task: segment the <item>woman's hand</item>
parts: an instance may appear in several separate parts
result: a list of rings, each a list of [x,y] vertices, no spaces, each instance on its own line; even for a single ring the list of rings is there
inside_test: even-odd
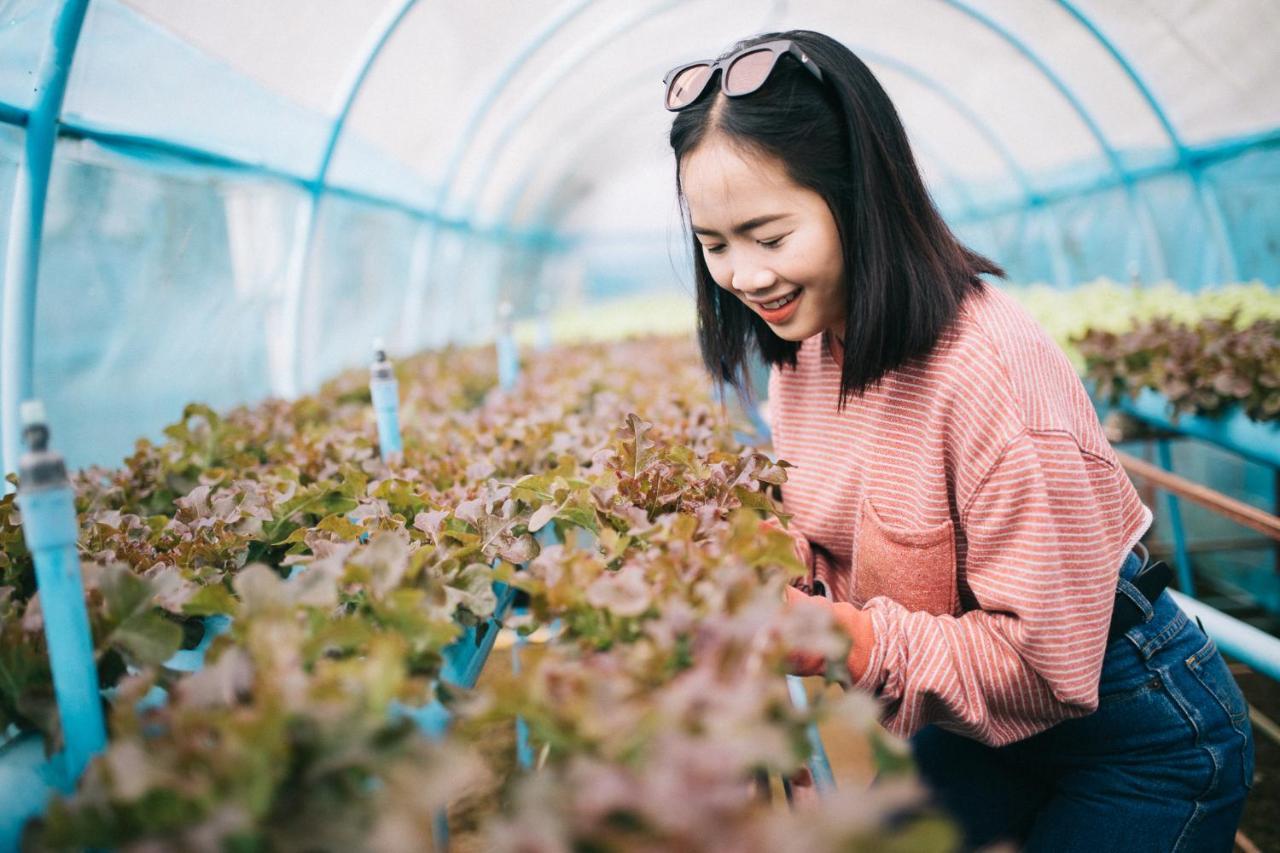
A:
[[[788,585],[784,590],[787,610],[799,607],[818,607],[826,609],[834,620],[851,640],[852,646],[846,658],[846,663],[853,681],[858,681],[865,672],[875,640],[875,632],[870,614],[850,603],[844,602],[833,602],[822,596],[813,596]],[[826,673],[826,660],[820,654],[793,652],[787,658],[788,672],[800,676],[820,675]]]

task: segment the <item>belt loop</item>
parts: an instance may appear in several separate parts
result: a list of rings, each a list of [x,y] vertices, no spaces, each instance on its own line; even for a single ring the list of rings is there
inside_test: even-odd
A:
[[[1139,554],[1142,562],[1139,569],[1139,573],[1146,568],[1149,563],[1150,559],[1148,550],[1144,544],[1140,541],[1135,544],[1133,550]]]

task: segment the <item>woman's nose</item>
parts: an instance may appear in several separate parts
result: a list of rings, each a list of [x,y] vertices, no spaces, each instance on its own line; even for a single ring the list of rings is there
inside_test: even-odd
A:
[[[735,269],[732,280],[732,288],[742,293],[749,294],[767,290],[776,282],[777,278],[771,269],[760,267],[748,267],[740,270]]]

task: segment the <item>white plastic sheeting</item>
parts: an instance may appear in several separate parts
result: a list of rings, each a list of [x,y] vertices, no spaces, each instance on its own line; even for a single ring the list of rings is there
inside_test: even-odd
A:
[[[90,0],[69,76],[46,216],[31,368],[74,464],[117,461],[139,433],[153,436],[193,398],[219,406],[313,388],[336,370],[365,361],[371,336],[385,337],[395,353],[492,335],[495,302],[507,297],[528,314],[540,288],[559,303],[642,290],[687,288],[687,246],[681,236],[660,80],[672,65],[717,54],[742,36],[790,28],[816,29],[844,41],[868,63],[896,103],[937,202],[962,238],[1009,269],[1015,280],[1069,284],[1100,276],[1174,279],[1188,288],[1249,277],[1280,284],[1280,5],[1270,0],[474,0]],[[0,249],[9,238],[14,181],[23,157],[24,124],[60,1],[0,0]],[[355,82],[359,81],[323,183],[318,186],[329,140]]]

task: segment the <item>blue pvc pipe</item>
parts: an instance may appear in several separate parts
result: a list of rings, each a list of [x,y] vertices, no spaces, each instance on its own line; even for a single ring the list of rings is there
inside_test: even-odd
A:
[[[19,851],[24,827],[27,821],[43,813],[51,796],[57,791],[57,762],[45,756],[43,741],[38,733],[27,732],[0,746],[0,790],[5,794],[0,800],[0,852]]]
[[[1189,615],[1199,620],[1206,634],[1210,636],[1223,652],[1276,681],[1280,681],[1280,638],[1275,637],[1223,613],[1195,599],[1173,590],[1167,590],[1176,603]]]
[[[65,0],[54,23],[51,48],[45,53],[36,78],[37,97],[27,120],[24,148],[15,183],[3,283],[3,307],[0,330],[0,432],[2,436],[4,473],[17,471],[21,452],[19,408],[21,401],[35,397],[33,372],[36,301],[39,260],[48,187],[59,119],[68,78],[89,0]],[[5,495],[13,490],[5,480]]]
[[[449,231],[471,234],[484,241],[524,243],[535,245],[555,244],[559,239],[558,235],[542,232],[531,232],[497,228],[478,228],[470,221],[441,216],[434,210],[405,201],[343,185],[317,184],[314,178],[190,145],[147,136],[110,131],[91,124],[63,120],[58,125],[58,138],[90,140],[123,156],[137,158],[171,158],[195,165],[278,181],[312,194],[325,194],[351,201],[393,211]],[[0,102],[0,123],[26,127],[28,111]]]
[[[527,722],[522,716],[518,716],[515,723],[516,735],[516,752],[518,765],[525,770],[532,769],[534,762],[534,757],[529,738],[529,730]],[[521,654],[523,649],[527,644],[527,638],[517,632],[516,639],[512,647],[512,666],[513,674],[517,675],[521,674]]]
[[[509,391],[514,388],[519,377],[520,365],[517,345],[510,328],[504,328],[499,334],[496,341],[499,387],[504,391]]]
[[[1216,417],[1188,414],[1174,416],[1171,404],[1165,396],[1145,387],[1133,398],[1121,398],[1114,407],[1140,420],[1160,428],[1209,442],[1250,460],[1280,470],[1280,424],[1254,421],[1237,408],[1226,414]]]
[[[27,125],[29,111],[19,107],[2,102],[0,102],[0,123],[23,127]]]
[[[815,782],[815,786],[819,794],[827,794],[834,790],[836,786],[828,757],[816,724],[809,724],[806,728],[806,735],[810,748],[810,758],[807,763]],[[808,711],[808,700],[803,679],[789,674],[786,678],[788,690],[794,706],[801,711]]]
[[[24,538],[34,561],[50,664],[64,743],[61,759],[59,787],[70,792],[91,758],[105,749],[107,737],[77,548],[78,529],[73,490],[65,480],[59,486],[29,491],[25,481],[18,494]]]

